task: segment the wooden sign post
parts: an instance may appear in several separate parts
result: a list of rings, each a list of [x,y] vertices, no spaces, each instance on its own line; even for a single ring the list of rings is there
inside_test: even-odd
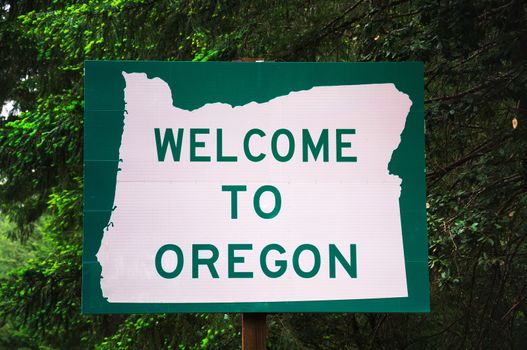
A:
[[[265,350],[266,348],[267,327],[266,324],[266,313],[242,313],[242,350]]]

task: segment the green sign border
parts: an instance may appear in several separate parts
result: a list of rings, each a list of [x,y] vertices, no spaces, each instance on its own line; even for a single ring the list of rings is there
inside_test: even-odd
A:
[[[243,63],[239,62],[206,62],[112,61],[85,61],[84,189],[84,237],[82,295],[82,314],[124,313],[209,312],[429,312],[428,248],[427,243],[424,142],[424,101],[423,66],[422,62],[334,63],[294,63],[272,62]],[[394,83],[398,90],[408,94],[413,103],[399,145],[389,164],[389,172],[402,177],[400,203],[408,292],[407,298],[395,298],[325,301],[236,303],[110,303],[104,298],[100,287],[101,267],[95,257],[109,221],[113,205],[125,108],[124,97],[125,82],[121,72],[145,72],[149,78],[159,77],[169,84],[172,92],[173,104],[182,109],[193,110],[207,103],[220,102],[238,106],[253,102],[262,103],[294,91],[307,90],[315,86],[330,86],[387,83]]]

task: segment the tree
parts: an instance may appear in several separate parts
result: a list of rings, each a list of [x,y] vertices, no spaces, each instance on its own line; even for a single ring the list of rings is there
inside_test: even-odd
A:
[[[371,348],[517,348],[526,343],[527,241],[527,112],[526,67],[527,27],[525,3],[519,0],[438,1],[382,0],[333,1],[135,0],[40,1],[20,0],[0,0],[0,101],[15,100],[20,113],[0,121],[0,215],[18,226],[11,237],[23,241],[33,236],[38,218],[49,217],[42,234],[52,240],[52,252],[40,260],[29,262],[3,279],[0,291],[0,314],[16,329],[24,329],[34,343],[59,348],[235,348],[239,345],[239,318],[235,315],[79,316],[81,236],[82,170],[83,60],[88,59],[229,60],[251,57],[282,61],[339,61],[418,60],[425,61],[426,137],[432,314],[426,315],[366,314],[294,314],[270,316],[270,348],[366,349]],[[13,332],[1,336],[16,337]]]

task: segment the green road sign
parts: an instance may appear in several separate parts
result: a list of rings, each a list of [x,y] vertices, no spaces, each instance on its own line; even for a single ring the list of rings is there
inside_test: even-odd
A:
[[[82,312],[88,313],[231,312],[429,312],[425,183],[423,99],[423,63],[274,63],[87,61],[85,65],[85,141],[84,156],[85,184]]]

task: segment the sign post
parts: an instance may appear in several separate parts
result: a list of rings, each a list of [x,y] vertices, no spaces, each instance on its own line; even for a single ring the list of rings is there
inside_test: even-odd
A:
[[[265,350],[266,348],[267,327],[266,322],[266,313],[242,313],[242,350]]]
[[[429,312],[428,259],[425,199],[423,64],[418,62],[385,63],[173,62],[89,61],[85,63],[84,233],[82,313],[241,312],[244,348],[265,347],[265,312]]]

